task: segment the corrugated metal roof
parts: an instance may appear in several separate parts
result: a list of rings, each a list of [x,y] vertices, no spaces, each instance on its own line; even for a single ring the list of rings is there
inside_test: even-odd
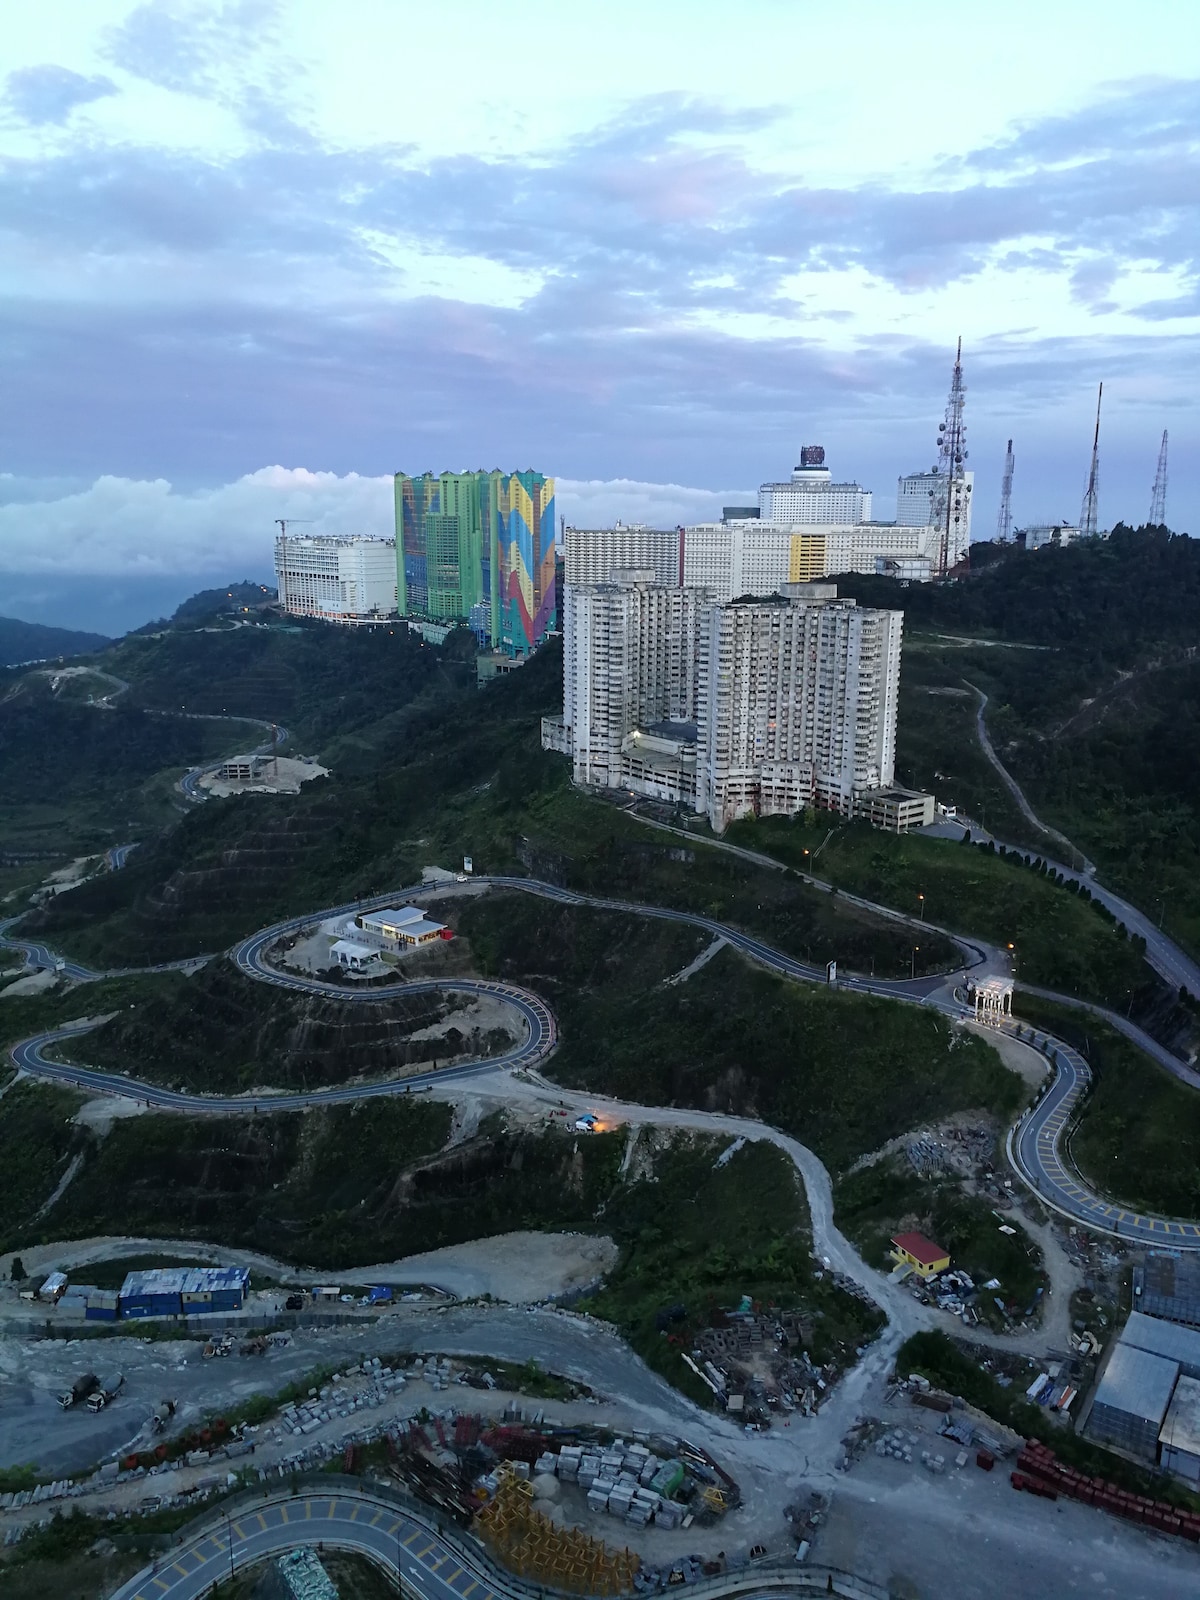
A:
[[[1121,1342],[1115,1348],[1096,1393],[1094,1406],[1106,1406],[1159,1427],[1167,1411],[1179,1372],[1178,1363]]]
[[[1200,1456],[1200,1380],[1184,1376],[1179,1379],[1160,1433],[1160,1441],[1166,1446]]]
[[[250,1274],[248,1269],[236,1266],[223,1267],[150,1269],[128,1273],[120,1291],[122,1299],[138,1298],[143,1296],[245,1290],[248,1285]]]
[[[1122,1343],[1177,1361],[1189,1376],[1200,1377],[1200,1330],[1133,1311],[1121,1336]]]

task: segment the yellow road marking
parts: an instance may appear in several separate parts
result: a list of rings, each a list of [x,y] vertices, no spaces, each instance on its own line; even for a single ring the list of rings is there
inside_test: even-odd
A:
[[[362,1508],[360,1503],[355,1503],[349,1519],[352,1523],[357,1520]]]
[[[402,1541],[405,1548],[409,1548],[415,1540],[421,1536],[423,1531],[417,1526],[409,1536]]]
[[[288,1514],[288,1506],[286,1502],[281,1504],[279,1508],[281,1513],[282,1522],[286,1524],[290,1521]]]
[[[385,1514],[381,1508],[372,1519],[370,1525],[372,1527],[376,1526]]]
[[[312,1511],[312,1505],[311,1501],[305,1501],[305,1520],[311,1519]]]
[[[389,1536],[394,1535],[402,1525],[401,1520],[395,1520],[392,1524],[386,1531]]]

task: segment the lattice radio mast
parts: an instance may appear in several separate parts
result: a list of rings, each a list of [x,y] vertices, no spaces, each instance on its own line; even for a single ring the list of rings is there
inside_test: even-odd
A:
[[[1007,543],[1012,539],[1012,520],[1011,501],[1015,462],[1012,439],[1008,439],[996,533],[998,542]]]
[[[1168,469],[1168,431],[1163,431],[1155,478],[1153,486],[1149,520],[1150,526],[1166,526],[1166,500]]]
[[[1082,537],[1096,537],[1098,533],[1098,493],[1099,463],[1098,446],[1103,385],[1101,381],[1099,386],[1095,430],[1089,475],[1081,509],[1080,522],[1080,533]]]
[[[960,335],[944,420],[938,430],[938,483],[935,493],[936,524],[940,529],[939,551],[936,577],[944,580],[959,558],[959,535],[965,529],[968,507],[964,465],[966,460],[964,411],[966,391],[962,371],[962,341]]]

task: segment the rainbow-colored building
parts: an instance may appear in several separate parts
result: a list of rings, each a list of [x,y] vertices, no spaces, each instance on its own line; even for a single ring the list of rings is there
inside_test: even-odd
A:
[[[557,624],[554,480],[532,470],[509,473],[484,471],[394,476],[398,607],[401,615],[433,620],[469,622],[480,638],[511,654],[529,654]]]

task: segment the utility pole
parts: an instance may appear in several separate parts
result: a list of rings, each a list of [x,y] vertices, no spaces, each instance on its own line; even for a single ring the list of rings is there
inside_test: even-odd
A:
[[[1093,447],[1089,475],[1081,509],[1080,522],[1080,533],[1083,538],[1095,538],[1098,533],[1098,491],[1099,463],[1098,446],[1103,383],[1099,386]]]
[[[1149,519],[1150,526],[1166,526],[1166,503],[1168,456],[1168,430],[1163,430],[1155,477],[1153,485]]]
[[[938,480],[934,493],[935,524],[940,530],[936,576],[944,581],[960,559],[959,536],[966,531],[969,490],[965,482],[965,463],[966,459],[964,411],[966,391],[962,370],[962,341],[960,335],[944,419],[938,430]],[[962,560],[969,560],[969,546],[964,542],[961,553]]]
[[[1012,438],[1007,444],[996,536],[998,543],[1008,543],[1012,537],[1012,523],[1011,500],[1015,462]]]

